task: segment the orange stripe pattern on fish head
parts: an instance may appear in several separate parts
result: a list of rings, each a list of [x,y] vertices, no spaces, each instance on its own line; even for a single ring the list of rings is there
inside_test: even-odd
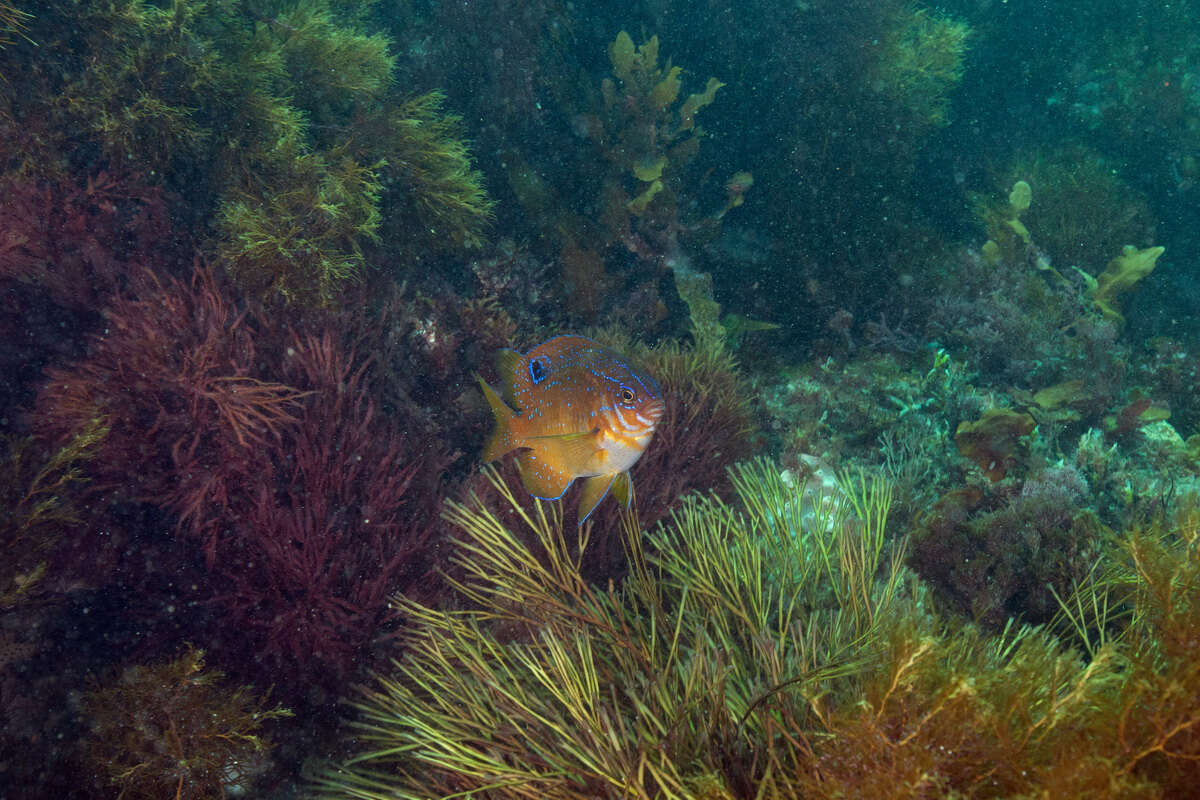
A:
[[[519,448],[517,462],[527,491],[541,499],[559,499],[577,477],[585,479],[578,515],[580,525],[611,490],[627,507],[633,492],[628,472],[650,442],[666,407],[657,381],[628,358],[592,340],[577,336],[556,336],[524,354],[502,349],[497,360],[501,381],[501,395],[480,378],[481,385],[496,418],[496,428],[484,448],[483,461],[491,461]]]

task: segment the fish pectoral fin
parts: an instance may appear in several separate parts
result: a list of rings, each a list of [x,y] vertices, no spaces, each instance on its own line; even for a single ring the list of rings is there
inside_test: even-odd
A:
[[[598,505],[607,495],[618,477],[617,473],[587,478],[584,482],[578,510],[578,524],[582,525]]]
[[[583,433],[573,433],[527,437],[523,442],[538,451],[551,463],[558,465],[573,475],[594,474],[601,470],[595,469],[595,458],[600,451],[595,430]]]
[[[599,432],[599,428],[584,432],[540,435],[526,437],[530,440],[544,440],[571,441],[595,436]]]
[[[628,470],[617,475],[613,481],[611,491],[616,500],[626,509],[630,508],[634,496],[633,485]]]
[[[525,450],[516,458],[524,486],[532,496],[545,500],[555,500],[561,498],[575,477],[568,471],[553,465],[550,461],[538,457],[535,451]]]

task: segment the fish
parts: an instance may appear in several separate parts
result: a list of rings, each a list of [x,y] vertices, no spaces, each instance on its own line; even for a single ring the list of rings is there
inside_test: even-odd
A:
[[[648,446],[667,407],[657,381],[629,358],[588,338],[574,335],[556,336],[523,354],[507,348],[496,355],[501,389],[499,393],[480,376],[476,376],[495,418],[496,427],[484,446],[482,459],[485,464],[518,450],[516,460],[526,491],[541,500],[559,500],[577,478],[584,481],[577,517],[580,526],[610,492],[628,509],[634,493],[629,471]]]

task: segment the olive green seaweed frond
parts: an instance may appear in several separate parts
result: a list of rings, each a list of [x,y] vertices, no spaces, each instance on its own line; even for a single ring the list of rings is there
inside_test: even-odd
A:
[[[363,243],[374,238],[380,223],[379,198],[382,190],[378,173],[383,164],[363,165],[345,155],[333,152],[304,154],[288,162],[289,172],[262,194],[247,191],[233,199],[223,201],[219,209],[218,228],[223,234],[217,246],[218,255],[234,277],[245,287],[257,294],[275,294],[306,305],[330,304],[344,284],[359,277],[364,266]]]
[[[481,173],[474,168],[461,119],[445,111],[443,93],[433,91],[404,100],[386,112],[360,124],[355,142],[370,143],[370,151],[386,161],[388,218],[385,222],[385,239],[410,239],[416,254],[420,249],[438,251],[479,247],[493,216],[493,203],[486,193]]]
[[[0,47],[14,42],[16,37],[28,40],[24,33],[27,29],[27,24],[33,15],[19,8],[10,3],[0,0]]]
[[[446,518],[461,530],[455,560],[464,577],[456,583],[465,611],[438,611],[397,596],[396,607],[414,628],[394,674],[381,679],[357,701],[356,736],[364,753],[315,779],[321,796],[365,798],[481,795],[518,798],[652,798],[731,797],[739,784],[775,785],[804,759],[804,732],[816,725],[820,698],[864,666],[851,647],[863,636],[855,598],[883,546],[874,544],[875,522],[858,519],[859,507],[849,503],[837,516],[852,532],[828,534],[828,567],[803,547],[797,531],[770,530],[766,515],[693,496],[647,541],[631,515],[620,532],[630,559],[630,573],[621,585],[592,586],[579,573],[593,527],[565,532],[558,505],[539,503],[526,512],[499,475],[487,472],[502,500],[500,512],[480,503],[447,505]],[[799,503],[799,493],[762,499],[752,471],[774,469],[764,462],[743,468],[740,492],[755,495],[745,507]],[[881,609],[899,601],[900,566],[895,561],[872,594]],[[863,492],[873,511],[886,514],[886,493]],[[840,578],[832,588],[824,584],[831,572]],[[853,579],[839,577],[843,569],[857,572]]]
[[[95,454],[110,430],[103,418],[95,418],[60,448],[46,456],[39,454],[36,440],[29,438],[6,438],[0,442],[0,529],[0,610],[17,605],[36,595],[36,587],[46,571],[45,555],[70,527],[81,522],[75,492],[87,482],[83,467]]]

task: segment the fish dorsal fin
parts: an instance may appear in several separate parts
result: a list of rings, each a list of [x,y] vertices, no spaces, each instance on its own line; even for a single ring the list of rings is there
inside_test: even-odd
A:
[[[519,408],[519,404],[516,399],[525,387],[526,381],[520,363],[525,359],[520,353],[514,350],[505,348],[498,351],[495,362],[502,394],[505,401],[510,407]]]
[[[586,479],[583,484],[583,490],[580,498],[578,512],[578,524],[582,525],[602,500],[606,497],[619,474],[609,474],[591,477]]]
[[[573,477],[569,471],[561,467],[559,463],[542,457],[534,450],[525,450],[517,458],[517,462],[525,488],[533,496],[545,500],[554,500],[561,497],[573,481]]]

